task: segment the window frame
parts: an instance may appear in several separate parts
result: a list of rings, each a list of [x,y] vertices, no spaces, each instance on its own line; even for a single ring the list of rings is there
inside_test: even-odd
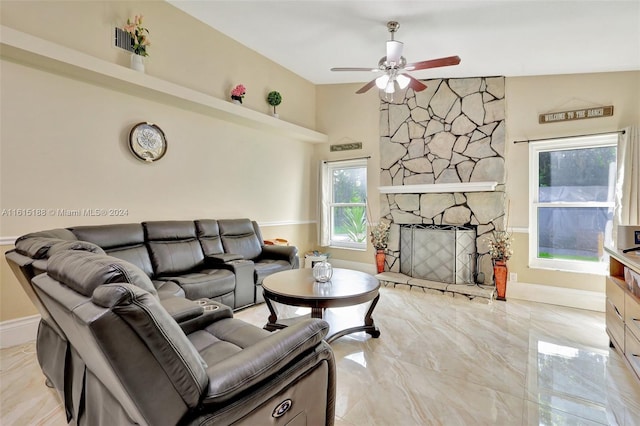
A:
[[[609,147],[617,147],[618,133],[567,138],[551,139],[530,142],[529,149],[529,267],[539,269],[548,269],[569,272],[576,272],[603,275],[608,274],[608,262],[606,253],[601,261],[597,262],[561,259],[538,258],[538,238],[539,234],[538,223],[538,208],[552,207],[573,208],[587,207],[591,208],[606,207],[613,210],[615,206],[615,197],[611,197],[610,201],[604,202],[539,202],[539,154],[543,152],[552,152],[581,149]],[[613,173],[613,182],[608,183],[615,189],[617,173]],[[605,240],[611,236],[604,235]]]
[[[367,238],[361,243],[346,241],[334,240],[334,208],[362,206],[367,212],[368,178],[368,163],[366,158],[359,159],[325,162],[326,172],[325,179],[327,179],[326,186],[325,200],[321,200],[323,205],[327,210],[325,216],[329,222],[325,224],[328,228],[328,246],[332,248],[349,249],[363,251],[367,251]],[[353,169],[359,169],[364,167],[365,175],[364,183],[366,184],[365,199],[362,203],[333,203],[334,196],[333,173],[336,170]],[[365,214],[365,223],[368,229],[368,221]]]

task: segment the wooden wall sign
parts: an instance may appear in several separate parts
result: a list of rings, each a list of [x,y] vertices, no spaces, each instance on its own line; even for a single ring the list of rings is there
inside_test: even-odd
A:
[[[539,114],[539,124],[553,123],[558,122],[605,117],[613,116],[614,106],[603,106],[601,107],[587,108],[576,110],[543,114]]]
[[[330,145],[330,152],[343,151],[361,149],[362,149],[362,142],[356,142],[352,143],[340,144]]]

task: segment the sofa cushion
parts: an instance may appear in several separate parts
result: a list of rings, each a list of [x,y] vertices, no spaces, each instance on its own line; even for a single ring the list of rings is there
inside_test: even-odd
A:
[[[196,220],[195,223],[198,237],[205,256],[215,254],[222,254],[224,251],[222,244],[218,223],[216,220],[206,219],[208,220]]]
[[[167,280],[152,280],[153,285],[156,289],[158,296],[161,300],[168,298],[179,297],[186,297],[184,291],[176,282]]]
[[[107,255],[96,254],[85,251],[68,250],[56,253],[48,260],[47,271],[50,277],[63,283],[75,291],[90,298],[95,289],[102,285],[112,283],[129,283],[141,288],[157,298],[157,293],[148,276],[141,270],[134,265]]]
[[[112,224],[114,225],[84,226],[69,228],[79,240],[88,241],[98,245],[104,249],[107,254],[129,262],[137,266],[145,272],[149,277],[153,277],[153,270],[148,250],[145,244],[144,235],[144,230],[141,224]]]
[[[91,242],[103,248],[105,251],[116,248],[144,244],[144,231],[141,224],[132,223],[130,224],[120,224],[89,226],[83,226],[68,228],[79,240]]]
[[[289,270],[291,269],[291,264],[287,261],[283,260],[265,259],[254,263],[255,271],[255,280],[256,284],[261,284],[264,278],[268,276],[277,272]]]
[[[222,243],[226,253],[241,254],[246,260],[252,260],[258,257],[262,252],[262,244],[255,232],[252,222],[248,219],[227,219],[218,221]]]
[[[168,276],[160,277],[160,279],[173,281],[179,285],[184,291],[186,297],[193,300],[203,298],[213,298],[221,296],[234,291],[235,287],[235,276],[231,271],[224,269],[209,269],[202,271],[182,274],[179,276]]]
[[[191,221],[156,221],[156,222],[143,222],[155,276],[161,276],[182,274],[202,267],[204,263],[204,254],[196,235],[195,223]]]

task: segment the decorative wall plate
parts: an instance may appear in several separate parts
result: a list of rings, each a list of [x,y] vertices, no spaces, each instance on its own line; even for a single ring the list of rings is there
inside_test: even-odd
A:
[[[163,131],[155,124],[147,122],[142,122],[137,124],[131,129],[129,137],[129,147],[136,158],[146,162],[151,162],[156,161],[163,157],[166,152],[167,146],[167,142]]]

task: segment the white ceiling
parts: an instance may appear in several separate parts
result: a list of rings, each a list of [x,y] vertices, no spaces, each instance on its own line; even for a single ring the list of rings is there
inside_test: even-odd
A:
[[[367,82],[376,76],[369,72],[330,72],[330,67],[375,67],[385,52],[385,42],[389,37],[386,21],[397,20],[401,24],[395,39],[404,42],[404,55],[409,63],[455,55],[462,57],[461,65],[413,72],[413,76],[420,79],[503,75],[516,76],[640,70],[640,0],[624,1],[617,0],[597,1],[573,0],[434,1],[302,0],[231,0],[166,0],[173,5],[315,84]]]

